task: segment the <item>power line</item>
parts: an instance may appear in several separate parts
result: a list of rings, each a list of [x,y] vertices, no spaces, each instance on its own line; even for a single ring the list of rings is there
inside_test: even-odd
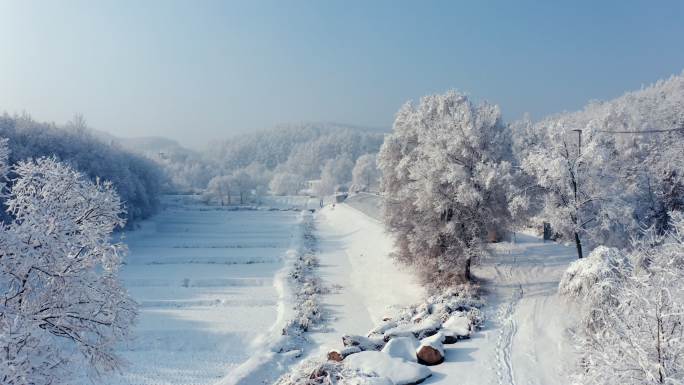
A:
[[[634,134],[655,133],[661,133],[668,132],[683,131],[684,133],[684,127],[679,127],[681,128],[668,129],[654,130],[632,131],[616,131],[598,130],[598,132],[616,134]]]

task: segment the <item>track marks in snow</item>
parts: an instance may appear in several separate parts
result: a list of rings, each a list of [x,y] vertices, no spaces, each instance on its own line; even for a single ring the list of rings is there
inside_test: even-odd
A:
[[[515,378],[514,369],[512,361],[513,347],[513,340],[517,330],[517,323],[513,316],[516,306],[523,296],[523,290],[521,285],[518,285],[511,298],[500,305],[496,316],[499,330],[496,347],[497,377],[497,383],[500,385],[516,385]]]
[[[498,296],[501,300],[495,317],[498,328],[498,332],[495,349],[496,359],[496,383],[499,385],[516,385],[513,361],[513,341],[518,329],[518,325],[514,316],[517,305],[521,301],[524,293],[521,283],[515,282],[513,267],[517,263],[517,258],[513,257],[513,265],[509,265],[504,273],[501,269],[502,265],[498,264],[493,265],[500,283],[505,283],[502,288],[506,290],[499,290]]]

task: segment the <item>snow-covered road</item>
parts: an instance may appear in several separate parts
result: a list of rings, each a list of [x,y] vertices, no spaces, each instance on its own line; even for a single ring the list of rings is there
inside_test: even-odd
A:
[[[502,384],[529,385],[566,384],[570,382],[568,368],[576,361],[567,334],[567,328],[572,325],[573,311],[557,296],[557,287],[562,273],[575,257],[573,248],[553,242],[545,242],[535,236],[517,233],[516,241],[492,245],[493,255],[474,267],[473,272],[482,285],[487,301],[485,311],[488,319],[483,330],[478,332],[470,339],[446,346],[446,355],[444,364],[431,367],[433,375],[425,384],[462,384],[467,385]],[[400,305],[418,301],[422,292],[408,277],[406,272],[398,272],[388,255],[392,248],[391,239],[383,230],[383,225],[344,203],[333,210],[327,209],[321,213],[321,232],[324,279],[341,283],[344,289],[326,300],[334,311],[336,317],[327,333],[312,335],[323,347],[339,345],[339,335],[346,333],[364,334],[383,312],[383,301]]]
[[[488,319],[484,328],[469,339],[447,346],[445,364],[431,368],[436,374],[425,383],[432,384],[450,384],[457,377],[460,384],[471,385],[498,384],[505,385],[527,385],[570,384],[569,369],[576,360],[566,331],[572,324],[573,313],[567,304],[557,295],[558,283],[563,272],[575,257],[573,248],[552,242],[545,242],[535,236],[517,233],[515,243],[503,243],[492,245],[493,255],[474,267],[473,273],[481,283],[487,302],[485,310]]]
[[[310,336],[321,352],[340,347],[342,334],[359,334],[364,335],[387,314],[388,308],[406,306],[421,300],[426,293],[411,274],[393,263],[389,256],[393,246],[391,238],[386,234],[381,223],[346,205],[342,204],[335,207],[328,206],[318,212],[316,219],[318,238],[320,242],[319,257],[321,265],[319,271],[325,284],[331,288],[333,293],[323,296],[323,308],[326,319],[322,328],[311,333]]]

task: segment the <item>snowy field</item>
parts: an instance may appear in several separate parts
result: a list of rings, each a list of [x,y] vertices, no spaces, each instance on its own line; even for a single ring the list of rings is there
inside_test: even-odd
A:
[[[125,239],[131,250],[120,276],[132,296],[140,305],[139,321],[135,329],[135,340],[119,351],[128,364],[123,374],[109,377],[105,383],[138,385],[153,384],[211,384],[229,374],[231,370],[249,358],[251,344],[274,323],[277,317],[278,294],[273,283],[273,277],[282,267],[282,259],[291,244],[299,213],[294,211],[243,210],[237,211],[206,206],[189,197],[171,196],[164,199],[165,210],[142,224],[140,229],[128,232]]]

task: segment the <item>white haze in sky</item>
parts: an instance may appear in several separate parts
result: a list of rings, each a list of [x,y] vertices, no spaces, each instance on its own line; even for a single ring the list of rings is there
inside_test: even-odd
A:
[[[578,108],[591,98],[608,99],[683,70],[684,50],[678,49],[684,30],[680,19],[683,3],[676,1],[619,5],[573,2],[566,5],[522,2],[491,4],[449,2],[403,2],[225,1],[0,1],[0,110],[11,114],[26,111],[39,120],[66,122],[76,113],[83,114],[92,127],[120,136],[168,136],[196,148],[212,139],[286,123],[326,121],[389,129],[396,111],[407,100],[453,88],[506,107],[502,113],[509,120],[518,118],[527,111],[537,118],[553,112]]]

